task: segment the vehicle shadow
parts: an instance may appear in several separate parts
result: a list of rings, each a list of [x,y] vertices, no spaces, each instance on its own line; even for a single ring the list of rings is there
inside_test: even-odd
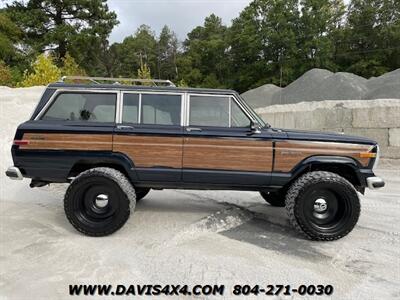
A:
[[[260,204],[254,209],[250,209],[254,216],[252,219],[238,226],[218,233],[224,236],[238,241],[251,244],[258,247],[274,251],[278,253],[299,257],[309,260],[328,260],[332,258],[315,249],[318,242],[309,240],[294,230],[290,224],[284,208],[280,208],[272,207],[266,204]]]

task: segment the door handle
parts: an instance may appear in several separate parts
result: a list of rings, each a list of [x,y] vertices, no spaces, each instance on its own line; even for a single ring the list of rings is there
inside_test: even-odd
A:
[[[187,126],[186,131],[190,132],[195,131],[200,132],[203,130],[200,128],[192,127],[188,127]]]
[[[117,129],[122,130],[131,130],[135,128],[132,126],[123,125],[119,125],[118,124]]]

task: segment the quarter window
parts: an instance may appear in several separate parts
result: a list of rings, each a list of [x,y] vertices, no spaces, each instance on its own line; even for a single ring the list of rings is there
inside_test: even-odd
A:
[[[115,122],[116,94],[110,93],[70,93],[63,93],[59,94],[51,106],[45,113],[41,119],[44,120],[52,120],[78,122]]]
[[[140,95],[138,94],[126,93],[123,97],[123,112],[122,121],[125,123],[132,123],[136,124],[140,121],[138,121],[139,106],[139,101]]]

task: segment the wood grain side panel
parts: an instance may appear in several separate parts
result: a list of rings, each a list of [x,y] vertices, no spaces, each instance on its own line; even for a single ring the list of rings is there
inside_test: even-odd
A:
[[[291,171],[296,165],[306,158],[315,155],[328,155],[352,157],[359,161],[363,166],[367,166],[369,162],[370,158],[361,158],[359,153],[369,151],[374,146],[368,145],[364,145],[340,143],[299,141],[287,141],[283,142],[276,142],[275,163],[274,171],[287,172]]]
[[[184,143],[183,168],[206,169],[228,170],[245,171],[251,171],[270,172],[272,168],[272,142],[266,141],[249,140],[241,139],[197,138],[185,138]]]
[[[113,151],[123,153],[129,156],[134,163],[136,167],[159,167],[182,168],[182,155],[183,139],[179,137],[168,137],[146,136],[124,135],[114,135]]]
[[[72,134],[50,133],[25,133],[22,139],[30,142],[26,145],[21,145],[19,149],[36,150],[87,150],[108,151],[112,151],[112,134]]]

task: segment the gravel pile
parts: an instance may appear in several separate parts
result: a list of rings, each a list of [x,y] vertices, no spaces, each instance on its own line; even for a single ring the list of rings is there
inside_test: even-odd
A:
[[[275,85],[271,84],[267,84],[248,91],[242,94],[242,97],[244,97],[249,105],[256,108],[261,107],[267,106],[275,104],[274,102],[273,104],[273,95],[277,93],[281,90],[281,88]]]
[[[390,72],[378,77],[373,77],[368,80],[355,74],[343,72],[333,73],[327,70],[321,69],[312,69],[304,74],[285,88],[280,88],[272,84],[268,84],[246,92],[242,94],[243,98],[254,108],[258,108],[278,104],[290,104],[304,102],[330,100],[349,100],[396,99],[400,99],[400,69]]]

